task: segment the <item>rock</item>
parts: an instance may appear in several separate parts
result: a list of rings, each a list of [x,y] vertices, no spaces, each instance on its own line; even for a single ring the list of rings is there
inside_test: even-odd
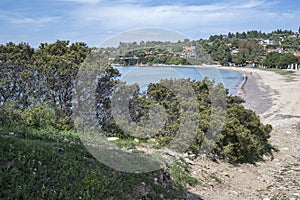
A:
[[[139,141],[136,137],[134,140],[134,142],[140,143],[139,142]]]
[[[296,197],[300,197],[300,194],[298,193],[297,193],[292,194]]]
[[[190,200],[203,200],[203,198],[198,195],[192,193],[188,193],[187,196],[187,198],[185,199]]]
[[[110,141],[115,141],[120,139],[117,137],[108,137],[107,140]]]
[[[185,159],[186,162],[191,165],[195,165],[195,164],[192,160],[188,159]]]
[[[273,156],[267,155],[263,155],[263,160],[266,161],[271,161],[275,158]]]

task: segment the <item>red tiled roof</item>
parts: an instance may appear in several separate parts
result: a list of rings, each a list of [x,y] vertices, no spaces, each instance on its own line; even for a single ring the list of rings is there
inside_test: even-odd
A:
[[[300,53],[295,53],[297,54],[293,54],[295,55],[293,56],[300,57]]]

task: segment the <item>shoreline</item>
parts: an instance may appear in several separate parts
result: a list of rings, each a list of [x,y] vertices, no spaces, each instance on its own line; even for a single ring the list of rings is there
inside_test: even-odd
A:
[[[254,110],[262,119],[265,123],[269,123],[275,126],[291,126],[300,125],[300,95],[299,91],[300,83],[300,71],[296,71],[294,75],[281,75],[275,72],[271,71],[265,71],[260,69],[252,68],[221,67],[218,67],[225,70],[230,70],[239,72],[244,74],[248,77],[241,89],[241,93],[237,95],[240,96],[246,100],[245,107]]]
[[[212,162],[202,161],[198,161],[198,166],[193,169],[201,169],[200,174],[204,168],[208,166],[209,172],[212,171],[220,177],[226,184],[215,185],[212,189],[206,189],[203,191],[202,187],[194,188],[190,191],[197,193],[207,199],[270,199],[273,197],[279,197],[283,199],[295,199],[299,196],[300,171],[298,170],[300,165],[300,93],[298,92],[300,87],[300,71],[296,71],[295,75],[281,75],[275,72],[249,68],[219,67],[221,69],[237,71],[246,75],[247,79],[244,84],[240,96],[246,100],[245,107],[254,110],[259,116],[262,123],[272,125],[273,129],[268,140],[272,146],[279,150],[273,152],[273,156],[264,156],[263,161],[254,165],[242,164],[234,169],[230,164],[221,162],[216,164]]]
[[[252,109],[260,116],[265,123],[269,123],[273,125],[279,125],[283,122],[288,125],[295,124],[300,124],[300,102],[300,94],[298,90],[300,86],[300,71],[296,71],[295,75],[293,76],[293,80],[289,80],[288,75],[281,75],[272,71],[267,71],[255,68],[238,67],[234,67],[215,65],[172,65],[156,64],[154,65],[140,65],[137,67],[170,67],[203,68],[203,69],[207,68],[219,70],[228,70],[237,72],[244,76],[244,79],[240,85],[236,95],[242,97],[246,101],[244,105],[247,109]],[[292,93],[294,98],[290,98]]]

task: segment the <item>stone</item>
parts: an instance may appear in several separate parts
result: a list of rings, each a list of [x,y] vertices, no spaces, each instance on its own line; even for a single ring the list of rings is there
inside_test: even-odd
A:
[[[108,137],[107,140],[110,141],[115,141],[120,139],[117,137]]]
[[[198,195],[192,193],[188,193],[187,196],[187,198],[185,199],[190,200],[203,200],[203,198]]]
[[[195,164],[192,160],[188,159],[185,159],[186,162],[191,165],[195,165]]]
[[[134,140],[134,142],[140,143],[139,142],[139,141],[136,137]]]

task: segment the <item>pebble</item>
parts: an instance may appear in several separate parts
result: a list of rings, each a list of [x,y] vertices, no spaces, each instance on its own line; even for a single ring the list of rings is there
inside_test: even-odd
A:
[[[134,141],[135,142],[139,143],[139,139],[135,138]]]
[[[191,165],[195,165],[195,164],[192,160],[188,159],[185,159],[186,162]]]
[[[120,139],[117,137],[108,137],[107,140],[110,141],[115,141]]]

